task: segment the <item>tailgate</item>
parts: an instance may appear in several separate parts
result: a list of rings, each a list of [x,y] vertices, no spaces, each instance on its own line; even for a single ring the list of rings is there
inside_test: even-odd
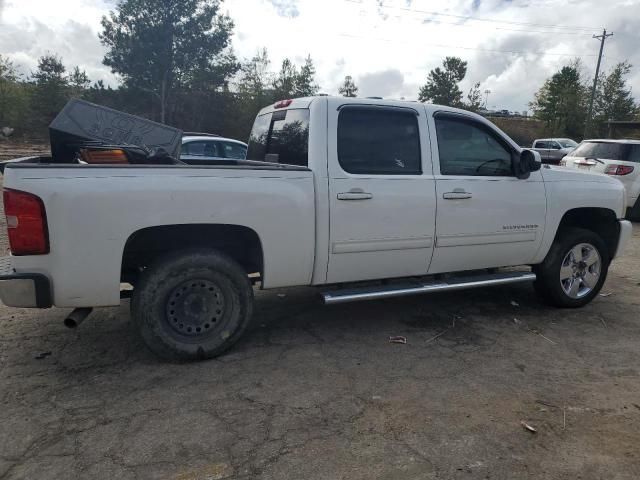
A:
[[[0,162],[0,173],[4,173],[6,166],[10,164],[21,163],[30,163],[34,164],[47,163],[51,161],[51,157],[49,156],[45,157],[41,156],[28,156],[26,157],[22,157],[4,161]]]

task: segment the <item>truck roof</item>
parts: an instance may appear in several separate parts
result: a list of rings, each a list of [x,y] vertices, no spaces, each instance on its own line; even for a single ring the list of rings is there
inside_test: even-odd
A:
[[[343,104],[354,103],[362,104],[364,99],[369,105],[395,106],[406,106],[407,104],[422,105],[433,111],[438,110],[457,112],[476,116],[479,118],[484,118],[470,111],[448,106],[434,104],[424,103],[414,100],[386,99],[378,97],[347,97],[327,95],[317,95],[319,96],[304,97],[284,100],[280,100],[273,104],[266,106],[259,111],[258,115],[260,115],[280,109],[308,108],[315,101],[321,99],[339,99]],[[291,102],[284,105],[282,104],[285,102]],[[277,108],[278,103],[282,105]]]
[[[431,115],[436,112],[446,112],[457,113],[475,118],[480,122],[487,124],[492,128],[501,132],[514,148],[519,149],[523,148],[516,143],[497,126],[484,117],[476,113],[466,110],[453,107],[426,103],[410,100],[386,99],[366,97],[346,97],[338,96],[321,95],[317,96],[297,98],[284,100],[280,100],[273,104],[266,106],[258,112],[258,116],[273,112],[279,110],[309,108],[312,103],[320,100],[339,101],[341,106],[352,103],[361,105],[365,103],[368,105],[373,105],[403,107],[423,107],[427,110],[427,114]]]

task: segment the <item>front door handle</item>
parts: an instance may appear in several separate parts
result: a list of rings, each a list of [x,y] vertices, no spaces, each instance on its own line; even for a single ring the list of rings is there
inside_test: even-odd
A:
[[[372,199],[374,196],[370,193],[366,192],[359,188],[354,188],[347,192],[337,193],[337,200],[363,200]]]
[[[453,200],[458,199],[467,199],[472,198],[472,194],[463,190],[456,189],[452,192],[449,192],[443,193],[443,199]]]

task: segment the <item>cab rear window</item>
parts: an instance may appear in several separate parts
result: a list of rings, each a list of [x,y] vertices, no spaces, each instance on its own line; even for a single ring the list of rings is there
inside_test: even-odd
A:
[[[258,116],[254,123],[250,136],[247,153],[247,159],[308,167],[309,109],[290,109],[288,110],[279,110]]]
[[[625,161],[640,162],[640,145],[622,143],[606,142],[582,142],[571,154],[572,157],[578,157]]]

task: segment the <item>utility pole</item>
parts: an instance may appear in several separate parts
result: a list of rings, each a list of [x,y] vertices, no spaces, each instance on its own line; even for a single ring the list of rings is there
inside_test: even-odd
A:
[[[584,137],[586,138],[589,133],[593,110],[593,107],[596,90],[599,73],[603,51],[605,40],[609,37],[614,35],[611,33],[607,34],[606,29],[603,29],[603,33],[600,35],[593,35],[593,38],[601,40],[597,64],[592,89],[589,105],[588,114],[585,124]]]

